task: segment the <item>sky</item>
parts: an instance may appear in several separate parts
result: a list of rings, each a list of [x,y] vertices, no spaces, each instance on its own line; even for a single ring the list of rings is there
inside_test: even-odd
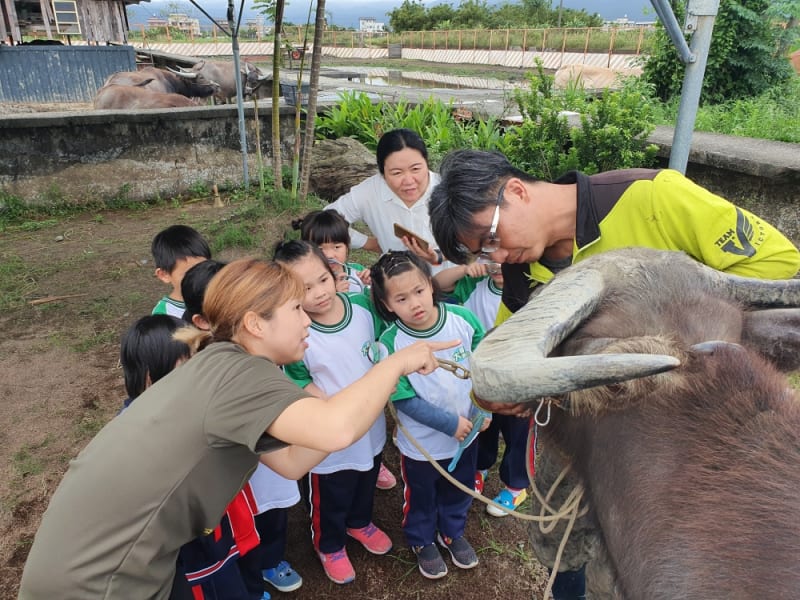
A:
[[[359,17],[373,17],[378,21],[389,23],[388,12],[401,5],[403,0],[326,0],[326,10],[332,18],[332,24],[344,27],[357,27]],[[612,20],[626,16],[633,21],[655,21],[655,13],[649,0],[563,0],[563,6],[569,8],[584,9],[589,13],[599,12],[604,19]],[[132,23],[144,23],[149,16],[164,14],[171,11],[167,6],[178,5],[185,6],[190,13],[199,18],[203,16],[186,0],[154,0],[149,2],[145,1],[138,5],[131,5]],[[285,19],[293,23],[306,23],[309,8],[307,0],[287,0]],[[209,14],[224,21],[227,4],[227,0],[195,0]],[[256,15],[252,10],[252,0],[244,0],[244,18]],[[442,0],[458,7],[458,0]],[[234,0],[237,11],[242,0]],[[553,7],[557,6],[559,0],[553,0]],[[428,5],[434,2],[422,0]]]

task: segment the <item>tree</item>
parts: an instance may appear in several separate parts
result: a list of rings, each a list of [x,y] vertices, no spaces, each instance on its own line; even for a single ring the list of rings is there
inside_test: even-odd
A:
[[[428,19],[426,8],[420,0],[403,0],[401,6],[389,12],[389,21],[391,28],[394,32],[413,31],[418,31],[427,29]]]
[[[721,0],[718,14],[714,26],[713,36],[701,96],[701,103],[720,103],[730,99],[755,96],[784,80],[791,74],[786,59],[775,55],[781,29],[766,13],[770,4],[768,0]],[[653,84],[657,96],[666,101],[678,96],[681,89],[685,67],[662,27],[657,35],[653,51],[644,68],[644,78]],[[679,21],[683,20],[684,6],[672,0],[673,8]]]

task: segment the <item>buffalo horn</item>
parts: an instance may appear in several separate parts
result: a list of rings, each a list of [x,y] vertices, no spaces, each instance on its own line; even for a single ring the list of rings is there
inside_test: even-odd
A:
[[[800,307],[800,279],[770,280],[743,277],[718,271],[702,265],[711,285],[735,300],[747,306],[774,307]]]
[[[604,385],[650,375],[675,368],[681,363],[674,357],[665,355],[637,354],[604,354],[547,358],[548,354],[576,329],[598,306],[602,298],[604,286],[602,273],[593,269],[566,271],[544,288],[534,301],[528,303],[482,341],[470,361],[474,392],[480,398],[495,402],[517,402],[534,400],[543,396],[551,396],[598,385]]]
[[[169,71],[181,77],[188,79],[196,79],[199,73],[192,71],[188,71],[183,69],[179,67],[180,70],[173,69],[169,67],[166,67]]]

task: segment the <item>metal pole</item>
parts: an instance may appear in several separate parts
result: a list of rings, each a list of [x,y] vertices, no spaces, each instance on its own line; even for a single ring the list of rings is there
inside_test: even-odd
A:
[[[245,187],[249,187],[249,178],[247,154],[247,147],[244,114],[242,82],[238,38],[238,27],[234,22],[234,7],[233,0],[228,0],[227,20],[231,32],[234,67],[237,98],[238,126],[239,124],[240,141],[243,163],[243,178]]]
[[[669,167],[684,173],[688,162],[692,137],[712,35],[715,20],[719,6],[719,0],[691,0],[687,9],[686,30],[694,32],[691,41],[691,53],[696,59],[687,64],[685,72],[676,124],[670,156]]]
[[[680,58],[683,63],[687,64],[694,61],[696,57],[693,56],[681,31],[680,27],[669,3],[668,0],[650,0],[669,37],[678,52]],[[718,0],[712,0],[712,2],[716,1],[717,7],[719,3]],[[687,14],[691,8],[690,6],[687,10]]]

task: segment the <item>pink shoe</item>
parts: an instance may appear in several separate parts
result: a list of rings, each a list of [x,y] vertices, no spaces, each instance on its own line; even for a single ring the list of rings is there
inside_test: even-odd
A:
[[[339,551],[327,554],[320,552],[318,554],[325,572],[329,579],[338,584],[345,584],[354,581],[355,577],[355,572],[347,554],[346,549],[343,548]]]
[[[374,525],[374,523],[371,523],[365,527],[357,529],[348,528],[346,531],[348,535],[362,544],[366,550],[375,555],[383,555],[389,552],[392,548],[392,543],[388,535]]]
[[[382,490],[388,490],[394,488],[397,482],[395,477],[387,467],[382,463],[381,463],[376,484],[376,488]]]

